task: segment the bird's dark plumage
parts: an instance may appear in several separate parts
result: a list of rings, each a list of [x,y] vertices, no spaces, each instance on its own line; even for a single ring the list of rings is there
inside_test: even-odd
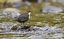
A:
[[[23,23],[27,21],[28,21],[29,17],[30,16],[26,13],[22,13],[24,14],[19,15],[18,20],[18,22]]]

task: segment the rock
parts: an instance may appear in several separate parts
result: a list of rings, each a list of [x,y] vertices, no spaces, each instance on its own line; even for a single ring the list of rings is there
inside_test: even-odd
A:
[[[58,13],[63,11],[63,9],[53,6],[47,6],[43,8],[42,12],[47,13],[53,13],[51,12],[55,13]]]
[[[18,9],[14,8],[7,8],[5,9],[4,9],[2,13],[3,13],[4,17],[13,18],[14,18],[20,15],[19,11],[20,12]]]
[[[20,0],[12,0],[14,1],[8,0],[7,3],[11,3],[13,5],[11,6],[17,8],[21,7],[22,3],[22,1]]]
[[[17,25],[17,24],[10,22],[2,22],[4,23],[0,23],[0,28],[3,28],[5,32],[6,31],[9,31],[13,26]]]
[[[36,31],[43,31],[42,27],[36,27],[36,26],[32,28]]]
[[[17,26],[13,26],[11,29],[12,31],[16,31],[18,27]]]
[[[59,0],[56,2],[63,4],[64,4],[64,0]]]

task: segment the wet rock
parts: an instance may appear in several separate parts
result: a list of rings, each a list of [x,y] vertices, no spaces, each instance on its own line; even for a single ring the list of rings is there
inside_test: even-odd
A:
[[[14,18],[20,15],[19,11],[20,13],[20,11],[15,8],[5,8],[5,10],[4,8],[0,14],[0,18],[6,18],[4,17],[10,18]]]
[[[52,6],[47,6],[43,8],[45,9],[42,10],[42,12],[47,13],[53,13],[51,12],[55,13],[59,13],[63,11],[64,10],[58,7]]]
[[[17,25],[17,24],[10,22],[2,22],[4,23],[0,23],[0,28],[3,28],[5,32],[6,31],[10,31],[10,30],[13,26]]]
[[[33,27],[33,30],[36,31],[43,31],[42,27],[35,27],[37,26]]]
[[[19,26],[17,29],[17,31],[32,31],[34,29],[30,26]]]
[[[16,31],[18,27],[17,26],[13,26],[11,29],[12,31]]]

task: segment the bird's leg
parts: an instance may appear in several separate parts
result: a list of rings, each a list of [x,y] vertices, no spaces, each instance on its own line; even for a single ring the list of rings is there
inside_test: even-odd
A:
[[[25,22],[22,22],[22,26],[25,26]]]
[[[24,23],[23,23],[20,25],[24,26]]]

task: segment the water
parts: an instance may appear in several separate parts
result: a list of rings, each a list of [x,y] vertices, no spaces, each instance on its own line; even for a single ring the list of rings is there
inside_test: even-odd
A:
[[[53,27],[49,27],[47,24],[45,27],[37,27],[35,26],[29,29],[32,29],[30,31],[23,29],[24,30],[20,29],[15,31],[13,31],[10,29],[13,25],[17,25],[13,23],[0,23],[1,26],[0,27],[4,28],[6,29],[3,31],[2,30],[2,34],[0,31],[0,39],[64,39],[64,31],[63,33],[64,29],[62,28],[58,27],[62,25],[56,25]],[[57,26],[58,26],[57,28],[56,26]],[[6,27],[4,27],[4,26],[5,26]],[[5,35],[2,35],[3,34]]]
[[[7,37],[9,38],[5,37],[7,38],[3,37],[5,38],[0,38],[1,39],[26,39],[26,37]]]
[[[36,27],[32,28],[35,30],[27,31],[21,31],[9,32],[5,32],[9,34],[7,37],[7,35],[3,35],[0,39],[64,39],[64,33],[62,29],[57,27],[51,27],[48,26],[44,27]],[[15,35],[10,36],[10,33],[13,34]],[[58,31],[59,31],[59,32],[58,33]]]

